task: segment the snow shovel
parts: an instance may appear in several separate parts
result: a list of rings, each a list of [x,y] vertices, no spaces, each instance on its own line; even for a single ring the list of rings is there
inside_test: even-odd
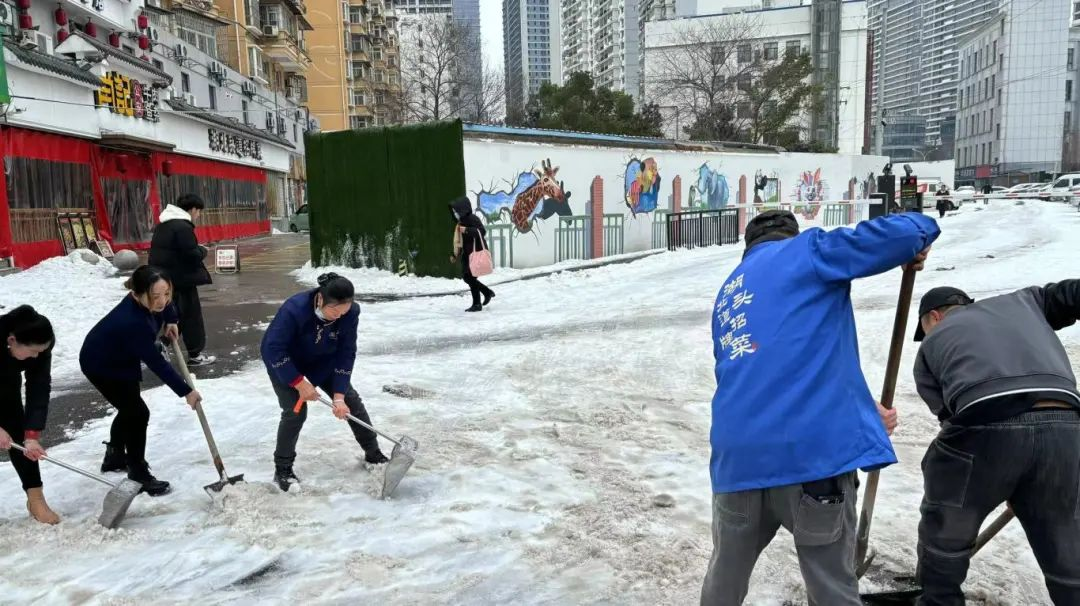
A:
[[[110,486],[111,490],[106,495],[103,502],[102,512],[98,520],[101,525],[110,529],[115,529],[122,520],[135,497],[142,491],[142,484],[126,478],[117,483],[112,482],[104,477],[50,457],[46,456],[42,459],[71,471]],[[11,447],[26,454],[26,449],[21,445],[12,443]]]
[[[353,415],[349,414],[347,418],[355,423],[372,431],[395,444],[385,470],[382,494],[383,499],[389,498],[414,462],[418,444],[414,439],[403,434],[400,439],[396,439],[368,424]],[[333,403],[327,398],[320,396],[318,401],[333,409]]]
[[[888,591],[860,595],[863,603],[877,606],[899,605],[910,606],[922,593],[922,588],[918,586],[917,581],[914,575],[892,577],[891,581],[899,587]],[[980,533],[976,539],[971,555],[973,557],[1016,516],[1010,508],[1001,514],[984,530]]]
[[[880,405],[888,410],[892,407],[910,307],[913,295],[915,271],[910,265],[904,267],[885,375]],[[857,578],[862,578],[877,554],[872,552],[868,554],[869,535],[875,504],[880,471],[876,470],[868,474],[857,533],[857,548],[855,561]]]
[[[212,434],[201,404],[196,404],[195,409],[203,432],[208,444],[214,465],[219,475],[219,480],[203,487],[205,492],[213,499],[213,493],[220,493],[226,485],[232,485],[245,480],[243,474],[231,477],[227,475],[223,462]],[[177,338],[173,339],[172,345],[182,376],[190,387],[195,388],[194,382],[188,368]]]

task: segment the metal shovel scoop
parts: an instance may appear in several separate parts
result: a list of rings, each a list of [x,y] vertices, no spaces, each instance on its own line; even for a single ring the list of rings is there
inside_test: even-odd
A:
[[[122,520],[135,497],[142,491],[142,484],[126,478],[117,483],[113,483],[104,477],[50,457],[46,456],[44,460],[107,485],[113,488],[105,496],[101,514],[98,521],[103,526],[110,529],[115,529]],[[24,453],[28,452],[23,446],[13,443],[11,447]]]
[[[400,439],[396,439],[368,424],[349,413],[346,417],[353,422],[374,432],[395,444],[385,470],[382,494],[383,499],[388,498],[400,483],[415,460],[415,454],[418,449],[418,443],[413,438],[403,435]],[[332,409],[333,405],[328,399],[320,396],[319,401]]]

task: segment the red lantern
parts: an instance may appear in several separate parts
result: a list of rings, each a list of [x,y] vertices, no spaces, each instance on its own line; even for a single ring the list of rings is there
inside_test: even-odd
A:
[[[84,28],[84,33],[92,38],[96,38],[97,34],[97,27],[89,18]]]
[[[161,174],[167,177],[172,176],[173,172],[173,164],[171,160],[167,160],[162,162],[161,169]]]
[[[142,33],[138,38],[138,45],[141,50],[146,50],[150,48],[150,40],[148,36]]]
[[[137,18],[137,24],[139,30],[144,30],[148,28],[149,24],[147,15],[141,14]]]
[[[18,9],[23,10],[28,10],[31,6],[31,0],[17,0],[16,4]]]
[[[62,28],[57,31],[57,38],[58,42],[63,43],[70,35],[67,29]]]
[[[121,39],[120,34],[116,32],[111,32],[108,39],[110,45],[116,48],[119,48]]]
[[[29,30],[34,27],[33,23],[33,19],[31,15],[27,14],[19,14],[19,25],[20,29],[25,30]]]
[[[67,25],[68,21],[68,17],[62,7],[58,7],[54,13],[55,20],[56,24],[62,27]]]

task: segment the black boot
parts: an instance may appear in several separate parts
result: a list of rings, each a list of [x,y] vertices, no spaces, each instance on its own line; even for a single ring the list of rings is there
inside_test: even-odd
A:
[[[486,307],[490,302],[491,300],[495,295],[495,293],[490,291],[486,294],[485,294],[482,302],[482,306]]]
[[[479,304],[475,304],[469,308],[464,311],[468,312],[477,312],[482,311],[483,307]]]
[[[130,470],[128,474],[128,478],[142,484],[142,491],[152,497],[161,496],[171,491],[170,482],[159,480],[150,473],[149,466],[145,461],[142,464]]]
[[[377,448],[373,451],[365,453],[365,462],[376,465],[386,463],[390,460],[382,453],[380,449]]]
[[[291,465],[287,467],[276,467],[274,477],[274,481],[283,492],[288,492],[288,491],[292,484],[299,484],[300,480],[295,474]]]
[[[115,472],[120,471],[124,472],[128,471],[128,467],[124,448],[120,445],[114,445],[108,442],[102,442],[106,447],[106,453],[101,468],[101,473]]]

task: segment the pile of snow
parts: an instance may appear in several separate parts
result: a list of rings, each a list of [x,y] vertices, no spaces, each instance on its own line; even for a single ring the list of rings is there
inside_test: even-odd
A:
[[[483,313],[464,314],[465,298],[428,298],[364,306],[354,382],[376,424],[391,434],[408,434],[421,444],[416,463],[391,500],[378,500],[380,473],[365,469],[350,432],[323,407],[313,406],[300,441],[296,468],[303,490],[282,494],[269,485],[279,406],[262,368],[200,383],[207,414],[230,474],[244,473],[248,481],[212,504],[200,487],[217,479],[194,414],[165,388],[145,393],[151,411],[148,458],[157,476],[173,482],[175,492],[162,498],[138,497],[120,531],[106,531],[94,525],[105,489],[77,475],[44,465],[45,492],[65,522],[49,529],[28,521],[15,475],[0,471],[0,593],[12,602],[74,601],[255,603],[270,600],[394,604],[629,604],[682,605],[696,603],[711,547],[711,499],[708,475],[710,402],[714,386],[709,316],[716,290],[741,257],[741,246],[668,253],[629,264],[506,284]],[[946,283],[966,288],[977,298],[1061,279],[1080,253],[1080,214],[1063,205],[1004,203],[949,217],[915,293]],[[918,462],[937,429],[937,421],[916,395],[910,373],[915,347],[907,341],[896,398],[902,424],[894,439],[901,462],[883,471],[870,541],[882,565],[899,572],[912,572],[922,477]],[[1020,525],[1013,522],[972,561],[968,596],[1002,604],[1050,603]],[[864,368],[874,392],[882,382],[901,273],[896,271],[855,283],[853,290]],[[783,531],[759,559],[747,605],[806,602],[791,536]],[[50,454],[90,468],[99,464],[110,419],[90,423],[74,441],[52,448]],[[430,393],[408,400],[381,393],[382,386],[399,382]],[[1080,353],[1080,327],[1060,332],[1069,352]],[[273,560],[276,568],[245,584],[230,583]]]
[[[458,278],[419,277],[412,275],[400,276],[391,271],[374,268],[355,268],[340,266],[327,266],[313,267],[310,261],[292,273],[300,284],[311,287],[317,285],[318,276],[332,271],[351,280],[357,292],[367,295],[393,295],[400,296],[450,294],[467,290],[467,286]],[[552,273],[596,267],[621,261],[627,261],[646,256],[650,253],[628,253],[621,255],[609,256],[599,260],[568,260],[555,264],[530,269],[496,268],[492,275],[485,277],[482,281],[489,286]]]
[[[125,294],[123,287],[124,278],[118,277],[116,268],[107,262],[87,263],[77,250],[68,256],[50,258],[22,272],[0,277],[0,313],[23,304],[30,305],[50,319],[57,335],[57,341],[53,354],[53,377],[56,384],[61,385],[79,377],[78,355],[86,335],[96,322],[111,310]]]

